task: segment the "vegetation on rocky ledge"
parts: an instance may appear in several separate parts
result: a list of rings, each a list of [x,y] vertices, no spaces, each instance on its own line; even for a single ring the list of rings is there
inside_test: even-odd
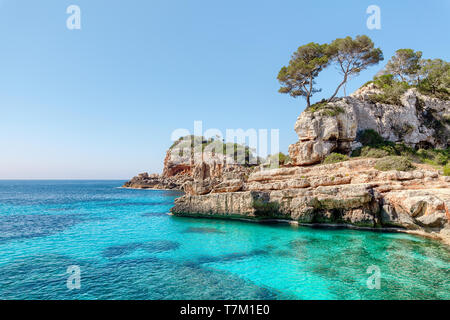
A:
[[[227,143],[220,139],[212,137],[211,138],[207,138],[200,136],[190,135],[188,136],[181,137],[173,143],[169,149],[174,150],[181,156],[188,154],[192,156],[194,153],[209,152],[226,155],[230,154],[236,162],[249,166],[261,164],[261,159],[260,159],[254,155],[250,147],[242,144],[227,142]]]
[[[266,168],[271,168],[278,167],[281,165],[287,165],[291,160],[289,156],[281,152],[278,153],[273,155],[269,155],[266,159],[262,165]]]
[[[321,101],[312,105],[308,108],[305,110],[308,112],[313,112],[311,113],[320,112],[322,115],[327,116],[334,117],[341,113],[344,113],[345,111],[344,109],[338,106],[332,105],[334,104],[329,104],[327,100],[326,101],[325,99]]]
[[[400,171],[410,171],[416,169],[413,165],[410,160],[409,161],[406,157],[394,156],[389,156],[391,157],[386,157],[379,160],[378,161],[375,166],[375,169],[382,171],[389,171],[393,170]]]
[[[353,151],[352,157],[377,158],[382,158],[390,156],[400,156],[405,158],[410,161],[418,163],[423,163],[438,167],[442,167],[450,163],[450,148],[444,149],[417,149],[417,150],[402,143],[393,143],[382,138],[376,131],[370,129],[359,133],[357,139],[364,146]]]
[[[371,95],[370,100],[375,103],[396,104],[401,104],[400,98],[409,88],[417,88],[423,94],[438,98],[444,100],[450,100],[450,63],[440,59],[422,59],[422,52],[409,49],[399,49],[396,53],[389,61],[384,69],[371,81],[365,84],[373,83],[377,89],[381,89],[382,93]]]
[[[337,163],[349,160],[349,157],[345,155],[337,153],[332,153],[326,157],[323,162],[323,164],[330,164]]]
[[[450,176],[450,164],[446,164],[448,165],[444,166],[443,171],[443,175],[446,176]]]
[[[370,129],[358,133],[357,139],[363,146],[353,151],[351,155],[352,158],[377,158],[381,159],[375,168],[382,171],[392,170],[407,171],[414,169],[413,163],[421,163],[430,165],[443,171],[444,175],[450,176],[450,148],[444,149],[415,149],[402,143],[395,143],[384,139],[374,130]],[[347,156],[339,153],[330,153],[322,162],[322,164],[329,164],[343,162],[351,159]]]

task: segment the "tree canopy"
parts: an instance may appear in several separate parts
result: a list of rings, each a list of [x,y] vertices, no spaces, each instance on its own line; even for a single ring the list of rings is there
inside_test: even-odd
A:
[[[351,37],[339,38],[333,41],[328,47],[327,53],[333,63],[334,62],[337,66],[339,71],[343,76],[343,80],[338,86],[333,95],[327,101],[331,101],[337,94],[342,86],[345,85],[351,76],[357,76],[363,70],[368,68],[369,66],[377,64],[384,59],[382,51],[378,48],[374,48],[374,44],[368,36],[361,35],[353,39]]]
[[[421,64],[422,52],[420,51],[415,52],[414,50],[410,49],[398,49],[395,54],[388,62],[383,72],[385,74],[391,74],[395,77],[400,79],[401,81],[413,83],[417,83],[421,80],[416,76],[418,76],[418,72],[421,68]]]
[[[448,100],[450,97],[450,63],[440,59],[422,59],[422,52],[419,51],[415,52],[411,49],[399,49],[396,53],[389,61],[385,68],[376,76],[372,82],[384,93],[372,96],[372,100],[376,102],[395,104],[401,103],[400,98],[409,88],[414,87],[418,89],[421,93],[431,95],[438,98]]]
[[[312,95],[321,90],[314,88],[315,80],[314,80],[319,74],[329,63],[329,58],[326,52],[328,45],[321,45],[313,42],[306,45],[299,47],[297,51],[293,54],[288,66],[283,66],[278,75],[278,79],[282,85],[279,91],[280,93],[289,94],[293,97],[304,96],[307,102],[307,108],[311,105],[310,100]]]
[[[350,77],[357,75],[363,70],[372,65],[376,64],[384,58],[380,48],[374,48],[374,44],[369,37],[362,35],[355,38],[348,37],[334,40],[331,44],[319,44],[313,42],[300,47],[293,55],[288,66],[282,67],[278,75],[278,79],[282,86],[279,90],[280,93],[289,94],[293,97],[303,96],[306,100],[308,109],[311,105],[311,98],[313,94],[322,91],[315,87],[315,80],[321,71],[333,63],[337,65],[338,69],[343,76],[343,79],[332,96],[327,101],[331,101],[337,94],[342,86],[346,84]]]
[[[422,88],[422,89],[430,91],[432,94],[436,94],[438,92],[444,92],[448,93],[448,89],[450,88],[450,63],[447,62],[441,59],[429,59],[422,61],[421,65],[422,65],[418,73],[422,79],[419,84]]]
[[[297,51],[293,54],[287,66],[282,67],[277,77],[281,85],[279,92],[296,97],[302,96],[306,99],[307,108],[311,108],[311,97],[322,89],[316,87],[316,80],[320,73],[330,65],[336,66],[338,71],[343,77],[330,99],[323,99],[322,104],[326,104],[332,101],[343,86],[345,91],[345,85],[350,79],[369,67],[377,64],[384,59],[382,50],[375,47],[373,42],[367,35],[359,35],[354,38],[350,37],[336,39],[328,44],[310,43],[299,47]],[[410,49],[399,49],[386,65],[384,69],[377,74],[372,82],[379,88],[383,90],[383,93],[373,97],[374,101],[395,104],[400,102],[400,98],[404,92],[413,86],[423,93],[446,99],[450,99],[450,63],[440,59],[422,59],[423,52]]]

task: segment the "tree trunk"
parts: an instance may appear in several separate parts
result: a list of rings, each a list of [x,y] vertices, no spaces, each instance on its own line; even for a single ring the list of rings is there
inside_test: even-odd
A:
[[[310,102],[310,98],[312,94],[313,78],[311,74],[309,79],[310,81],[309,86],[309,90],[307,96],[307,107],[308,109],[311,105]]]
[[[331,102],[335,97],[338,93],[340,89],[347,81],[347,74],[346,76],[345,74],[344,79],[339,85],[334,93],[327,101],[327,102]]]

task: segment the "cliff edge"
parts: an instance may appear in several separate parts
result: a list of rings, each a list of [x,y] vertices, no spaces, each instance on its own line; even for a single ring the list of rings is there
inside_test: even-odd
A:
[[[176,144],[168,151],[162,175],[141,175],[126,183],[127,187],[176,189],[185,191],[185,195],[175,200],[175,205],[171,210],[174,215],[261,220],[284,220],[306,225],[336,226],[401,231],[433,237],[450,244],[450,177],[444,175],[443,165],[447,164],[450,135],[450,102],[423,95],[415,89],[407,90],[396,105],[376,102],[371,98],[378,93],[376,87],[369,84],[348,97],[336,99],[329,103],[319,103],[304,111],[295,122],[295,129],[300,140],[289,147],[290,163],[279,168],[267,170],[262,166],[249,166],[235,165],[221,154],[205,152],[198,154],[180,152],[181,146]],[[366,139],[369,132],[375,139]],[[200,161],[194,161],[194,157],[201,157]],[[435,156],[436,162],[427,159]]]

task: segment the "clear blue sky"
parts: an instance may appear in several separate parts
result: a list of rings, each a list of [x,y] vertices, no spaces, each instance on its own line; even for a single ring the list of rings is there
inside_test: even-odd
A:
[[[449,0],[414,1],[348,0],[344,1],[206,0],[130,0],[126,1],[94,0],[0,0],[0,179],[29,178],[126,179],[141,171],[161,171],[165,151],[171,145],[170,134],[177,128],[193,129],[193,120],[202,120],[205,128],[255,128],[280,129],[281,150],[285,151],[297,138],[293,128],[296,118],[305,107],[305,101],[278,94],[277,73],[299,46],[311,42],[328,42],[336,38],[361,34],[368,34],[389,58],[398,48],[411,48],[423,51],[426,58],[449,58]],[[323,91],[314,100],[330,95],[340,78],[332,67],[317,80]],[[366,26],[366,9],[371,3],[381,7],[382,30],[368,30]],[[66,25],[66,9],[71,3],[81,7],[81,30],[67,30]],[[348,85],[349,93],[371,78],[387,61],[364,72]]]

